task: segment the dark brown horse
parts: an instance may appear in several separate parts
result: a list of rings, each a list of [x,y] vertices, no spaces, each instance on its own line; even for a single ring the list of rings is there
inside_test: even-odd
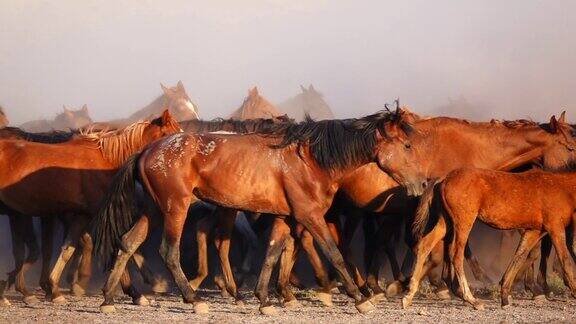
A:
[[[85,227],[93,212],[98,209],[101,198],[118,166],[129,156],[147,144],[166,135],[181,131],[176,122],[166,110],[162,117],[149,122],[138,122],[122,130],[107,132],[86,132],[71,140],[60,144],[44,144],[14,140],[0,140],[2,162],[12,166],[3,169],[11,171],[0,175],[0,199],[5,206],[19,215],[48,217],[59,216],[68,225],[68,231],[64,246],[49,278],[52,300],[56,302],[65,302],[64,298],[59,292],[58,283],[64,266],[70,258],[80,237],[86,238]],[[131,295],[136,301],[141,300],[141,295],[132,288]],[[29,204],[31,198],[35,203]],[[60,189],[54,191],[55,186]]]
[[[447,216],[453,236],[449,248],[449,256],[452,270],[456,277],[465,300],[476,308],[482,309],[482,303],[474,298],[468,285],[463,266],[463,249],[476,218],[496,229],[507,230],[515,229],[522,230],[522,238],[514,256],[503,277],[501,284],[501,298],[502,308],[510,305],[510,290],[515,277],[531,251],[545,234],[549,234],[564,271],[564,275],[573,297],[576,297],[576,283],[573,278],[572,261],[566,243],[565,229],[570,225],[575,226],[576,210],[576,172],[553,173],[540,171],[530,171],[517,174],[478,169],[460,169],[450,173],[442,183],[439,192],[442,214]],[[571,149],[576,150],[576,145]],[[436,226],[442,226],[438,222]]]
[[[423,192],[430,179],[442,179],[452,170],[468,166],[507,171],[528,163],[540,161],[548,168],[562,167],[570,158],[569,149],[575,141],[571,134],[571,127],[564,122],[564,113],[558,122],[553,117],[550,124],[542,125],[527,121],[473,123],[451,118],[436,118],[419,121],[404,129],[398,127],[389,131],[394,134],[384,150],[386,158],[380,162],[382,167],[393,177],[413,194],[419,194]],[[414,252],[417,257],[408,293],[403,299],[403,307],[409,306],[418,289],[423,272],[424,265],[430,252],[444,236],[445,227],[441,226],[422,237],[414,247]],[[426,211],[432,196],[430,186],[428,192],[421,200],[419,210]],[[419,220],[415,223],[426,224],[426,220]]]
[[[207,311],[206,306],[198,302],[179,265],[179,245],[183,223],[190,203],[200,199],[228,208],[283,215],[289,215],[305,226],[342,277],[347,293],[355,299],[357,309],[361,312],[371,311],[374,307],[369,301],[364,299],[346,269],[344,262],[324,220],[324,215],[330,206],[344,176],[362,166],[383,158],[379,153],[385,132],[385,123],[397,115],[381,112],[358,120],[309,122],[289,126],[283,134],[264,136],[257,134],[251,135],[181,134],[159,141],[130,160],[119,174],[105,206],[94,225],[96,249],[107,256],[121,248],[112,272],[104,289],[105,300],[101,311],[113,311],[113,291],[129,257],[147,237],[151,211],[146,212],[142,217],[137,217],[127,199],[133,195],[135,177],[138,176],[164,217],[164,234],[160,251],[186,301],[195,304],[196,311]],[[275,263],[284,247],[283,241],[270,241],[269,256],[265,263]],[[259,283],[257,291],[263,313],[268,308],[267,287]],[[116,244],[122,236],[122,245]]]

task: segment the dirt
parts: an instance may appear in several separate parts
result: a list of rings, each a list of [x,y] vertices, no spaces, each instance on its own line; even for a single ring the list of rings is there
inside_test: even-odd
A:
[[[113,323],[144,322],[148,323],[161,322],[260,323],[280,322],[285,323],[332,323],[403,322],[425,322],[444,323],[453,322],[466,323],[470,322],[481,323],[552,322],[576,322],[576,300],[569,298],[557,298],[551,301],[536,302],[526,297],[515,299],[511,308],[501,309],[496,298],[484,299],[487,308],[483,311],[477,311],[455,299],[444,301],[428,296],[415,299],[412,307],[406,310],[400,308],[400,299],[392,298],[378,304],[375,311],[367,315],[358,314],[352,301],[343,294],[335,295],[333,308],[324,307],[316,300],[312,291],[298,291],[297,296],[302,304],[297,308],[287,309],[277,306],[277,315],[271,316],[260,315],[257,301],[249,291],[244,291],[242,295],[247,296],[243,306],[235,305],[230,298],[221,297],[218,292],[211,290],[201,290],[201,297],[210,304],[210,313],[202,315],[194,314],[192,305],[184,304],[177,294],[148,297],[152,300],[151,306],[133,306],[130,299],[121,296],[117,300],[117,312],[110,314],[99,313],[99,306],[102,301],[102,295],[94,295],[82,297],[66,296],[69,302],[64,305],[55,305],[44,300],[38,292],[40,302],[33,306],[26,306],[19,295],[14,292],[6,294],[12,305],[0,308],[0,323],[31,322],[100,322]]]

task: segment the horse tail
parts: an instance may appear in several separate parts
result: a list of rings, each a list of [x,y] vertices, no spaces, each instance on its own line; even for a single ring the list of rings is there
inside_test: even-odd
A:
[[[135,222],[137,214],[136,199],[136,178],[139,160],[141,153],[132,155],[128,158],[122,168],[117,172],[97,214],[92,221],[91,226],[95,252],[108,267],[113,255],[121,247],[121,236],[128,232]]]
[[[433,206],[434,198],[438,192],[437,187],[438,181],[436,181],[426,188],[419,201],[411,228],[413,238],[416,240],[420,240],[424,234],[428,224],[430,216],[430,211]]]

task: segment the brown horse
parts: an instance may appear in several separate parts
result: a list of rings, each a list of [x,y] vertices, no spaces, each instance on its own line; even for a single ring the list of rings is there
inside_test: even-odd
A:
[[[81,109],[75,110],[68,109],[65,105],[63,108],[63,112],[59,114],[52,120],[38,120],[26,122],[19,127],[23,129],[32,132],[50,132],[55,130],[58,131],[67,131],[71,129],[79,129],[92,123],[87,106],[83,105]]]
[[[277,108],[262,96],[259,93],[257,87],[253,87],[248,93],[248,95],[245,99],[241,106],[231,114],[230,118],[238,120],[257,119],[262,118],[269,119],[273,119],[283,115]]]
[[[166,108],[167,108],[177,121],[183,121],[195,119],[199,119],[198,107],[192,102],[185,89],[182,81],[178,81],[177,85],[173,87],[167,87],[160,83],[162,94],[149,104],[131,115],[127,118],[109,122],[116,127],[122,127],[141,120],[147,120],[159,117]]]
[[[8,119],[4,111],[3,107],[0,106],[0,128],[6,127],[9,123]]]
[[[60,216],[68,226],[68,233],[61,253],[50,275],[51,299],[56,302],[65,302],[64,298],[59,292],[58,283],[64,266],[70,258],[80,237],[91,240],[85,233],[87,223],[99,205],[102,195],[106,190],[116,170],[129,155],[141,149],[147,144],[166,135],[181,131],[177,123],[166,110],[162,117],[149,122],[138,122],[122,130],[107,132],[85,132],[75,139],[59,144],[44,144],[14,140],[1,140],[0,144],[2,157],[1,161],[11,166],[2,169],[11,171],[0,175],[0,199],[5,206],[20,215],[49,217]],[[130,295],[137,301],[142,300],[141,295],[131,287]],[[36,203],[30,205],[30,198]],[[55,186],[60,190],[53,190]]]
[[[33,232],[32,217],[15,213],[6,207],[3,212],[8,214],[10,221],[10,226],[12,237],[12,246],[15,263],[15,270],[9,272],[8,287],[14,284],[17,291],[25,296],[24,301],[29,304],[37,301],[28,291],[25,284],[25,272],[38,260],[40,249],[35,235],[31,235]],[[81,133],[92,132],[93,126],[86,130],[56,131],[41,133],[30,133],[15,127],[5,127],[0,129],[0,139],[9,139],[48,144],[58,144],[82,137]],[[70,283],[74,294],[78,296],[84,294],[91,276],[92,242],[84,237],[80,242],[82,249],[75,251],[72,263]],[[53,218],[43,217],[41,221],[42,237],[42,263],[40,281],[40,285],[49,296],[50,288],[48,277],[50,273],[50,259],[52,254],[54,230]],[[162,292],[165,285],[164,281],[152,275],[150,271],[146,266],[141,256],[135,254],[136,263],[143,277],[145,282],[152,285],[152,290],[156,292]],[[28,256],[25,255],[25,248],[28,248]]]
[[[279,105],[279,108],[290,116],[299,121],[304,120],[306,116],[310,116],[311,118],[316,120],[333,119],[334,115],[329,106],[324,99],[322,94],[315,89],[313,85],[309,84],[308,88],[300,85],[301,93],[285,101]]]
[[[395,134],[384,149],[385,159],[381,161],[381,166],[393,177],[413,194],[422,194],[430,179],[442,179],[452,170],[468,166],[507,171],[522,165],[540,160],[548,168],[562,167],[570,158],[569,149],[575,141],[571,134],[571,127],[564,122],[564,113],[558,122],[553,116],[549,125],[542,125],[527,121],[475,123],[449,118],[436,118],[418,121],[403,130],[399,127],[389,132]],[[418,240],[413,250],[417,257],[408,293],[403,299],[403,306],[408,307],[417,291],[423,272],[424,265],[431,250],[435,248],[444,235],[445,227],[435,227],[435,230]],[[419,210],[426,211],[432,197],[431,190],[428,186],[427,194],[421,199]],[[426,218],[422,220],[417,217],[426,213],[419,213],[416,218],[416,224],[427,224]]]
[[[517,229],[522,230],[522,237],[516,252],[503,277],[501,284],[501,298],[502,308],[510,305],[510,290],[515,277],[532,249],[545,234],[549,234],[564,271],[564,276],[574,297],[576,297],[576,283],[573,278],[572,261],[566,245],[565,229],[571,224],[575,227],[576,205],[576,172],[553,173],[540,171],[531,171],[517,174],[477,169],[461,169],[450,173],[442,183],[440,189],[440,195],[443,212],[448,218],[453,234],[449,249],[449,255],[452,268],[460,285],[464,300],[478,309],[482,309],[482,303],[474,298],[468,285],[463,266],[463,248],[476,218],[494,228],[504,230]]]
[[[160,251],[186,302],[195,303],[196,312],[207,311],[206,306],[199,303],[179,265],[179,246],[182,228],[190,203],[200,199],[228,208],[283,215],[289,215],[305,226],[342,277],[346,291],[356,302],[356,308],[361,312],[371,311],[374,307],[368,300],[364,299],[349,275],[341,255],[323,219],[345,175],[376,160],[384,159],[379,153],[385,133],[385,125],[395,114],[382,112],[356,120],[309,122],[289,126],[283,134],[263,136],[259,134],[237,135],[203,134],[180,134],[159,141],[131,159],[119,174],[105,206],[94,224],[96,249],[104,255],[110,255],[119,249],[113,270],[104,288],[105,299],[101,311],[113,311],[113,291],[129,257],[147,237],[150,219],[150,210],[138,218],[133,211],[129,199],[133,194],[135,176],[139,178],[164,217],[164,233]],[[284,245],[283,241],[270,241],[267,264],[276,262]],[[268,307],[267,288],[259,283],[257,291],[263,313]]]

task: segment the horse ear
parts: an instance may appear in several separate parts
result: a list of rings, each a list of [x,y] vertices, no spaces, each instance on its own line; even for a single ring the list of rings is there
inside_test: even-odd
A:
[[[559,128],[558,126],[558,122],[554,114],[550,119],[550,126],[552,133],[557,133]]]
[[[308,90],[308,91],[315,92],[315,89],[313,85],[311,84],[310,83]]]
[[[161,88],[164,93],[167,94],[168,94],[169,90],[167,87],[165,87],[161,82],[160,84]]]
[[[304,93],[308,92],[307,91],[307,89],[302,85],[300,85],[301,91]]]
[[[254,86],[249,92],[249,96],[255,98],[253,97],[257,97],[259,94],[258,90],[256,86]]]
[[[566,111],[563,111],[560,116],[558,120],[558,122],[562,124],[565,123],[566,123],[566,117],[565,119]]]
[[[65,105],[63,105],[63,110],[64,112],[68,112],[69,111]]]
[[[86,104],[84,104],[81,109],[82,111],[87,112],[88,112],[88,108]]]
[[[170,115],[169,109],[165,109],[162,114],[162,125],[167,125],[170,121],[172,118],[171,113]]]
[[[184,91],[185,90],[183,84],[181,80],[179,80],[177,84],[177,86],[180,90]]]

